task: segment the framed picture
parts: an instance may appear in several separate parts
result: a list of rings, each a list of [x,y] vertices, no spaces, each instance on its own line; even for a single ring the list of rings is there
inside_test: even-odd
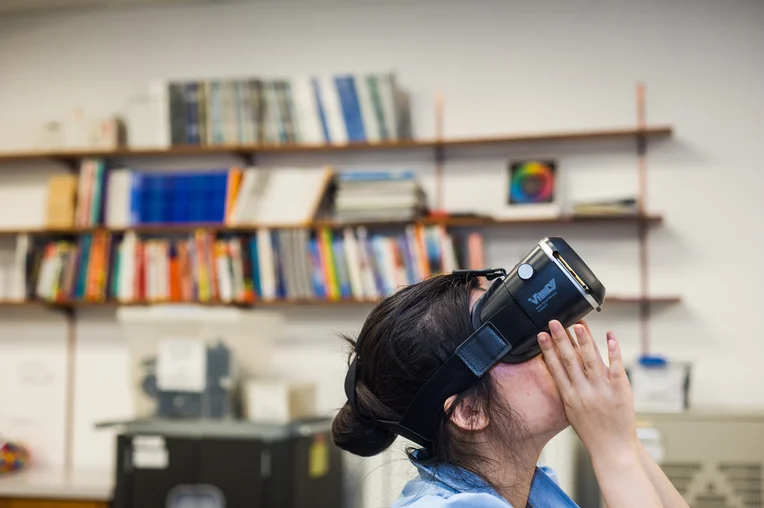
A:
[[[529,219],[558,217],[561,212],[558,184],[558,166],[555,160],[541,159],[530,159],[517,161],[508,161],[505,184],[502,190],[503,194],[503,205],[496,215],[507,218]]]
[[[507,205],[529,205],[555,202],[556,162],[548,160],[528,160],[530,161],[512,162],[508,166],[509,174],[507,196]]]

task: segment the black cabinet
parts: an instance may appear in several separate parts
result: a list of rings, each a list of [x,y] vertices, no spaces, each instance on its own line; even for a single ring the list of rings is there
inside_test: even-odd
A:
[[[143,421],[126,425],[117,438],[117,475],[113,508],[250,508],[282,508],[343,507],[343,473],[341,452],[331,444],[328,422],[297,423],[285,426],[266,426],[240,422],[189,422]]]

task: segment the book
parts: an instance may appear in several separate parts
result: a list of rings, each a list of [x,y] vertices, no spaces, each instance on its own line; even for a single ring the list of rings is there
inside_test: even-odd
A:
[[[46,226],[50,228],[69,228],[73,227],[75,223],[76,203],[78,181],[76,176],[68,174],[54,175],[48,179],[47,192]]]

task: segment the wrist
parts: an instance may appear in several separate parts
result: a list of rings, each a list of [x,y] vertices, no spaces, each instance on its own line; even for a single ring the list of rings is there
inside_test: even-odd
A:
[[[593,467],[597,469],[610,471],[614,473],[629,470],[635,467],[641,467],[641,455],[638,447],[625,444],[621,446],[616,446],[604,447],[598,450],[590,452]]]

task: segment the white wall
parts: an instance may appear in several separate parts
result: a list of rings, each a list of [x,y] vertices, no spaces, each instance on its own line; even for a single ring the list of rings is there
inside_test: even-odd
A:
[[[673,0],[617,1],[446,1],[388,2],[258,2],[76,12],[0,19],[0,150],[33,147],[43,121],[64,118],[75,105],[84,106],[87,114],[98,115],[122,111],[133,88],[152,78],[197,78],[253,74],[268,76],[396,69],[403,84],[412,92],[416,135],[433,136],[433,97],[437,90],[446,94],[445,136],[472,136],[548,130],[627,126],[635,124],[634,83],[647,82],[648,122],[674,125],[675,138],[651,146],[649,161],[649,210],[664,213],[667,221],[650,236],[651,288],[657,293],[681,293],[683,304],[656,310],[652,324],[654,351],[695,362],[691,400],[697,405],[764,407],[764,372],[758,364],[764,349],[754,320],[764,302],[758,287],[764,273],[758,254],[764,245],[759,231],[764,214],[764,177],[758,166],[764,121],[762,53],[764,49],[764,3],[754,1]],[[503,167],[508,159],[529,156],[558,156],[568,199],[627,192],[636,188],[634,143],[611,142],[580,145],[537,145],[452,150],[447,171],[446,198],[449,209],[496,208]],[[110,312],[86,312],[79,325],[75,464],[108,467],[112,456],[108,436],[93,433],[92,421],[129,412],[124,348]],[[636,292],[638,284],[636,228],[521,228],[488,233],[488,264],[509,264],[541,235],[564,234],[603,279],[611,293]],[[287,310],[291,322],[278,365],[322,379],[321,406],[326,412],[341,405],[343,367],[334,333],[358,328],[364,309]],[[64,328],[40,314],[2,315],[0,351],[10,359],[43,356],[58,377],[62,370]],[[0,221],[3,225],[41,223],[42,181],[29,165],[3,164],[0,168]],[[423,151],[372,156],[353,154],[270,156],[259,162],[414,167],[431,189],[432,154]],[[599,337],[608,327],[618,331],[629,354],[638,352],[637,308],[611,306],[591,321]],[[50,463],[60,462],[62,407],[49,405],[49,432],[37,443]],[[379,470],[367,477],[367,507],[383,506],[396,487]],[[140,167],[182,165],[185,161],[136,161]],[[571,473],[564,450],[557,455],[566,485]],[[36,438],[40,432],[9,425],[25,437]],[[14,397],[30,398],[36,388],[24,387]],[[225,159],[190,164],[225,164]],[[12,170],[31,171],[20,178]]]

